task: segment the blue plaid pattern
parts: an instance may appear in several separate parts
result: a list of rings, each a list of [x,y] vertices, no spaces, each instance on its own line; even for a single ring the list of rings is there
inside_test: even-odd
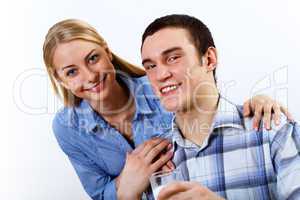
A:
[[[300,128],[298,124],[294,122],[289,122],[282,116],[280,126],[272,125],[272,130],[268,131],[261,125],[258,131],[252,130],[252,119],[242,117],[242,106],[237,106],[222,97],[219,102],[218,111],[214,120],[212,131],[210,135],[200,147],[183,138],[175,123],[172,130],[173,137],[174,153],[173,163],[181,170],[183,176],[186,181],[195,181],[215,192],[219,195],[227,199],[235,199],[239,200],[248,199],[300,199]]]

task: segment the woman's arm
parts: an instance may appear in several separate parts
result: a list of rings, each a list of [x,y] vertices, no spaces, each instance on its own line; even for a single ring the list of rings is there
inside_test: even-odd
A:
[[[53,130],[60,146],[71,162],[85,190],[93,200],[113,200],[122,199],[126,200],[129,199],[133,200],[137,199],[141,199],[142,193],[146,190],[149,185],[149,179],[151,174],[165,166],[169,162],[173,155],[172,150],[172,146],[168,140],[160,138],[155,138],[143,143],[130,153],[127,154],[125,165],[120,175],[114,179],[110,176],[92,160],[76,145],[76,141],[72,141],[72,137],[66,137],[73,135],[77,131],[65,126],[56,117],[53,122]],[[167,153],[163,153],[165,149]]]
[[[65,136],[74,135],[75,130],[69,127],[65,127],[58,118],[55,118],[53,122],[53,130],[59,144],[61,148],[68,157],[72,164],[85,190],[90,197],[94,200],[117,200],[116,190],[115,183],[115,179],[113,179],[103,170],[90,159],[72,142],[70,138]]]

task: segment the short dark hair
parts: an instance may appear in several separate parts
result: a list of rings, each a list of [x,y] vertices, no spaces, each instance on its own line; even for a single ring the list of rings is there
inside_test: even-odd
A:
[[[188,31],[191,40],[198,52],[199,56],[199,58],[205,54],[209,47],[215,47],[214,41],[210,31],[206,25],[198,19],[194,17],[188,15],[178,14],[173,14],[171,15],[167,15],[156,19],[151,23],[148,26],[145,30],[142,36],[142,42],[141,49],[143,46],[144,42],[147,37],[152,35],[158,31],[165,28],[182,28]],[[215,71],[214,69],[213,73],[215,81],[216,83]]]

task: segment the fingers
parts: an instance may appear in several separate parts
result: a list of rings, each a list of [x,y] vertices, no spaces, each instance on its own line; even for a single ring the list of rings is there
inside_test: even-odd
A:
[[[174,164],[170,159],[162,168],[163,171],[171,171],[175,169],[175,165]],[[172,144],[169,144],[166,149],[166,153],[167,152],[172,150]],[[162,153],[160,157],[163,155]]]
[[[259,106],[256,106],[254,114],[253,123],[253,128],[256,130],[258,130],[259,124],[260,122],[263,109],[263,106],[261,105],[257,105]]]
[[[167,167],[171,169],[169,170],[174,170],[175,168],[175,167],[174,163],[170,160],[171,161],[168,161],[166,165],[169,166]]]
[[[282,106],[276,101],[275,101],[269,97],[264,95],[257,95],[250,100],[252,101],[246,101],[244,105],[244,117],[248,116],[248,114],[252,110],[254,111],[253,126],[253,128],[257,131],[263,114],[263,119],[264,125],[267,129],[271,129],[271,122],[273,116],[273,120],[274,119],[276,125],[279,125],[281,112],[285,115],[289,121],[293,121],[293,119],[292,115],[288,112],[287,108]],[[272,116],[273,111],[274,115]]]
[[[169,161],[164,165],[163,166],[159,171],[169,172],[174,170],[176,168],[174,167],[173,167],[167,164],[172,161]]]
[[[198,199],[205,200],[218,200],[220,199],[212,198],[211,197],[211,196],[204,194],[201,193],[198,188],[193,188],[195,189],[190,189],[183,192],[175,193],[167,198],[165,199],[160,199],[163,200],[200,200]]]
[[[152,148],[157,145],[164,140],[161,138],[154,138],[152,139],[151,139],[145,142],[140,145],[135,149],[134,149],[132,153],[135,154],[141,154],[142,157],[145,157]]]
[[[173,154],[173,152],[171,151],[169,151],[165,154],[164,154],[157,160],[152,164],[151,165],[151,171],[154,172],[161,168],[172,158]]]
[[[158,195],[158,200],[174,200],[191,199],[189,200],[198,199],[207,199],[224,200],[222,197],[218,196],[218,195],[207,188],[200,185],[199,183],[195,182],[185,182],[181,181],[183,182],[174,182],[162,188]]]
[[[282,106],[278,103],[275,101],[266,101],[264,104],[262,103],[256,106],[255,111],[255,113],[253,121],[253,127],[255,130],[259,130],[258,129],[262,115],[263,113],[263,122],[266,129],[270,130],[271,128],[271,121],[274,120],[276,125],[279,125],[281,112],[285,115],[289,121],[293,121],[293,119],[292,115],[288,112],[287,108]],[[273,117],[275,117],[272,120],[272,113],[274,113]]]
[[[168,171],[173,171],[175,168],[175,166],[171,160],[168,160],[170,161],[166,161],[168,162],[163,166],[161,170],[163,171],[170,172]]]
[[[250,116],[251,112],[250,104],[250,100],[247,100],[243,105],[243,116],[246,117]]]
[[[270,130],[271,119],[272,111],[272,105],[273,107],[272,103],[266,103],[268,104],[264,105],[263,110],[263,121],[264,125],[267,130]]]
[[[173,146],[171,143],[167,146],[167,151],[171,150]]]
[[[197,196],[190,192],[192,191],[188,190],[188,191],[182,192],[173,193],[168,196],[158,197],[158,200],[185,200],[189,199],[187,200],[191,200],[195,199],[195,196]]]
[[[276,104],[273,106],[273,113],[274,111],[273,117],[276,125],[279,125],[280,121],[280,116],[281,112],[280,109],[280,105],[278,103],[274,103]]]
[[[171,183],[165,187],[161,189],[158,196],[158,200],[162,200],[173,199],[175,198],[171,198],[175,195],[181,192],[184,192],[192,188],[193,187],[193,183],[189,182],[185,182],[181,181],[183,182],[175,182]]]
[[[166,164],[161,168],[163,169],[157,171],[169,172],[174,170],[174,169],[170,167]]]
[[[156,146],[153,146],[149,145],[152,147],[149,152],[145,155],[145,159],[147,163],[151,163],[154,159],[155,157],[156,159],[158,155],[164,151],[162,150],[166,150],[167,148],[167,146],[171,143],[167,140],[165,140],[161,141],[158,145],[157,143]],[[164,153],[158,160],[165,156]],[[168,154],[168,153],[169,152],[165,153]]]
[[[172,170],[166,165],[164,165],[161,170],[162,171],[167,172]]]
[[[294,120],[291,114],[289,113],[287,108],[282,106],[280,106],[280,109],[283,114],[284,112],[284,114],[287,118],[289,121],[294,121]]]

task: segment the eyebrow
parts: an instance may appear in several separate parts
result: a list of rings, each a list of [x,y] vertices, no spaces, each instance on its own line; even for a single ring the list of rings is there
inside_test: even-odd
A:
[[[164,56],[178,50],[182,50],[182,48],[180,47],[173,47],[168,49],[167,49],[162,52],[161,54]],[[147,62],[151,62],[151,59],[149,58],[147,58],[142,61],[142,65],[143,65]]]
[[[87,61],[90,56],[96,49],[92,49],[85,57],[84,60]],[[61,69],[63,71],[68,68],[74,67],[73,63],[72,65],[70,65],[66,66]]]
[[[90,55],[97,49],[92,49],[85,57],[85,61],[87,62],[89,57],[90,57]]]

